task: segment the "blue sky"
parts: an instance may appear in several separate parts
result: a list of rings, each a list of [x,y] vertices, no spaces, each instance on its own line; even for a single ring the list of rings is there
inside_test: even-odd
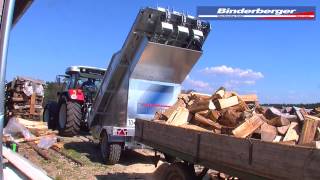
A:
[[[262,103],[302,103],[320,102],[320,81],[319,77],[320,65],[320,22],[316,21],[210,21],[212,29],[203,48],[204,53],[183,84],[184,88],[188,89],[192,88],[205,93],[210,93],[220,86],[224,86],[241,94],[250,93],[257,93]],[[173,8],[177,11],[184,11],[192,15],[196,15],[196,7],[201,5],[266,6],[270,5],[275,6],[300,6],[305,5],[318,7],[319,1],[299,1],[295,0],[277,1],[231,1],[214,0],[208,1],[180,1],[170,0],[166,1],[136,0],[120,0],[116,1],[98,0],[89,2],[85,0],[36,0],[11,33],[7,69],[7,79],[9,80],[18,75],[22,75],[45,80],[54,80],[57,74],[63,74],[66,67],[72,65],[87,65],[101,67],[106,67],[113,53],[120,49],[140,8],[148,6],[157,6]],[[320,14],[318,8],[316,13]]]

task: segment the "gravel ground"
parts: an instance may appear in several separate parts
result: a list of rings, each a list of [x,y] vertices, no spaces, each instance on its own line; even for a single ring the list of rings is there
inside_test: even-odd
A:
[[[139,179],[154,180],[161,179],[161,174],[168,165],[168,164],[160,162],[158,168],[155,168],[152,160],[153,152],[147,149],[130,151],[126,151],[121,158],[119,163],[115,165],[107,165],[103,164],[98,145],[92,142],[83,142],[80,138],[74,137],[72,138],[63,138],[64,146],[62,150],[74,158],[82,162],[84,166],[80,166],[64,156],[51,149],[47,150],[52,160],[47,161],[37,154],[31,147],[26,144],[21,144],[19,147],[19,153],[28,159],[36,165],[44,169],[51,178],[60,180],[69,179],[67,180],[78,179],[113,179],[117,180],[128,179]]]

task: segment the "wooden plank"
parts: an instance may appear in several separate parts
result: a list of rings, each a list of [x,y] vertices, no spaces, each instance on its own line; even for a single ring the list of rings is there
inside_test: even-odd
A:
[[[222,99],[218,99],[215,104],[218,109],[222,109],[226,108],[239,104],[238,98],[237,96],[233,96],[228,98]]]
[[[298,123],[296,122],[291,122],[291,123],[285,136],[283,140],[284,141],[293,141],[297,142],[299,138],[298,129]]]
[[[257,174],[262,175],[271,179],[301,180],[303,179],[316,180],[320,179],[319,166],[320,168],[320,151],[313,148],[309,148],[287,145],[276,143],[264,142],[257,140],[251,140],[253,144],[252,159],[251,167]]]
[[[299,141],[299,144],[304,144],[311,143],[315,138],[316,133],[319,122],[320,119],[316,117],[307,115],[305,116],[304,117],[304,123],[301,134]]]
[[[51,180],[41,169],[32,164],[27,160],[18,154],[14,152],[8,148],[4,146],[3,147],[3,157],[5,158],[15,167],[21,172],[25,175],[32,180],[36,180],[34,179],[41,180]]]
[[[264,141],[271,142],[276,138],[277,132],[277,128],[266,123],[263,123],[261,126],[261,140]]]
[[[264,122],[259,115],[255,114],[250,118],[248,119],[247,120],[235,129],[232,132],[234,136],[244,138],[250,135],[251,134],[263,124]]]

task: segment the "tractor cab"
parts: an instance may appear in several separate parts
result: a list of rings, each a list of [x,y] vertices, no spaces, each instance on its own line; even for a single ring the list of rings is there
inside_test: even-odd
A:
[[[92,102],[101,83],[101,81],[106,70],[101,68],[92,67],[86,66],[71,66],[66,69],[65,74],[66,75],[58,75],[57,77],[57,81],[60,82],[62,77],[63,86],[63,90],[61,91],[68,92],[70,96],[73,99],[71,96],[73,94],[77,95],[77,92],[83,92],[86,99],[86,101],[88,101]]]

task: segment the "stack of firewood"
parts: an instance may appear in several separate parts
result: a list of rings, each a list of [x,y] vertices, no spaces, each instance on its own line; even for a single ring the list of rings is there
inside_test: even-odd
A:
[[[6,113],[8,117],[16,116],[28,119],[39,120],[41,119],[43,108],[42,104],[44,95],[44,82],[40,80],[35,80],[30,78],[22,77],[17,77],[12,81],[6,84]]]
[[[181,94],[175,104],[163,112],[156,112],[154,120],[164,120],[168,124],[179,126],[187,124],[192,124],[215,133],[231,135],[240,138],[250,138],[261,139],[262,141],[283,143],[286,144],[296,144],[314,146],[319,146],[320,138],[320,131],[319,124],[320,118],[310,115],[310,111],[302,108],[293,107],[281,110],[271,107],[263,107],[259,105],[257,96],[255,94],[249,95],[239,95],[233,92],[228,92],[223,88],[221,88],[211,95],[201,94],[197,93]]]

